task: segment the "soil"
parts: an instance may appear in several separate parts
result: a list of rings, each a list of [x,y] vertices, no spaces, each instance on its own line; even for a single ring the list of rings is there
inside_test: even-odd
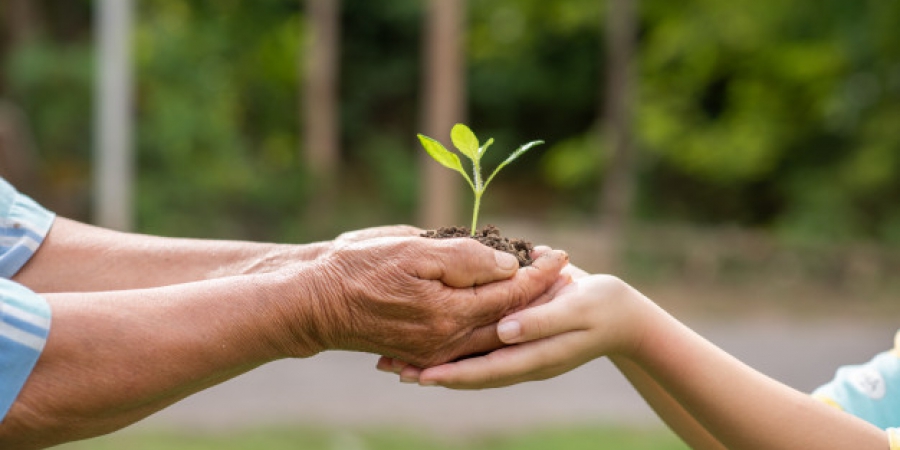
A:
[[[530,266],[533,261],[530,255],[533,248],[531,242],[516,238],[510,238],[502,237],[499,229],[493,225],[487,225],[471,236],[471,230],[467,227],[459,227],[455,226],[438,228],[437,230],[428,230],[420,236],[425,237],[439,239],[465,237],[470,237],[489,247],[512,254],[517,257],[520,267]]]

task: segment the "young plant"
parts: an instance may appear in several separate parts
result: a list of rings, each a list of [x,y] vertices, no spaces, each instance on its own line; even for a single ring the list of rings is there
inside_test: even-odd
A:
[[[448,150],[439,141],[418,133],[418,138],[425,149],[432,158],[444,166],[460,173],[468,183],[474,194],[474,205],[471,232],[475,236],[481,198],[488,185],[502,168],[514,161],[527,151],[537,145],[544,143],[539,140],[530,142],[521,146],[495,168],[492,174],[484,182],[481,173],[481,159],[493,142],[493,138],[489,138],[482,147],[475,135],[465,124],[455,124],[451,131],[451,140],[459,152],[471,160],[473,167],[473,174],[471,178],[463,168],[459,157],[454,153]]]

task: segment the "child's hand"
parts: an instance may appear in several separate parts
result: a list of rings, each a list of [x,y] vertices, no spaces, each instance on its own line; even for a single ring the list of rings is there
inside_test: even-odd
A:
[[[379,361],[379,369],[400,373],[402,380],[408,382],[418,381],[421,385],[438,385],[459,389],[475,389],[497,387],[528,381],[546,379],[571,370],[597,357],[612,354],[631,354],[639,344],[648,300],[621,280],[607,275],[588,276],[573,266],[563,271],[576,280],[563,288],[548,302],[515,313],[503,319],[498,326],[498,335],[506,344],[514,344],[483,356],[445,364],[423,370],[386,358]]]

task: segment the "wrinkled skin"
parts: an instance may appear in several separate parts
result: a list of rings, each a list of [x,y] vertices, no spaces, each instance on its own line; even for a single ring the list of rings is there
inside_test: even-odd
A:
[[[311,295],[316,301],[296,301],[295,305],[312,305],[311,320],[299,320],[294,328],[295,340],[312,354],[329,349],[336,349],[369,352],[401,359],[423,368],[453,360],[465,355],[493,350],[502,346],[495,332],[496,323],[500,318],[526,306],[553,285],[568,260],[564,252],[548,251],[536,260],[532,267],[519,270],[514,257],[488,248],[470,239],[437,240],[421,238],[386,237],[352,241],[336,246],[333,251],[317,260]],[[506,263],[498,265],[497,254]]]
[[[309,356],[330,349],[369,351],[429,366],[500,346],[495,330],[496,321],[543,293],[568,259],[563,252],[549,253],[532,268],[519,270],[513,256],[495,251],[470,240],[444,241],[413,237],[421,231],[407,226],[382,227],[347,233],[330,242],[296,245],[166,238],[114,232],[58,218],[44,243],[17,279],[44,298],[53,311],[52,329],[37,363],[0,426],[0,448],[32,449],[103,434],[122,428],[194,393],[281,358]]]
[[[332,250],[341,248],[348,245],[355,243],[377,238],[390,237],[414,237],[419,236],[424,233],[424,230],[413,226],[405,225],[388,225],[386,226],[379,226],[345,232],[341,234],[332,241]]]

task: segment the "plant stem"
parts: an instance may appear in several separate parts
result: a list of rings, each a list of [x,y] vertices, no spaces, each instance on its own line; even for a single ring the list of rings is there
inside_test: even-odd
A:
[[[475,197],[473,215],[471,232],[471,236],[475,236],[479,210],[481,197],[482,192],[476,192]]]
[[[472,223],[471,236],[475,236],[481,197],[484,191],[484,187],[482,183],[480,160],[480,156],[473,159],[473,171],[475,188],[474,190],[475,198]]]

